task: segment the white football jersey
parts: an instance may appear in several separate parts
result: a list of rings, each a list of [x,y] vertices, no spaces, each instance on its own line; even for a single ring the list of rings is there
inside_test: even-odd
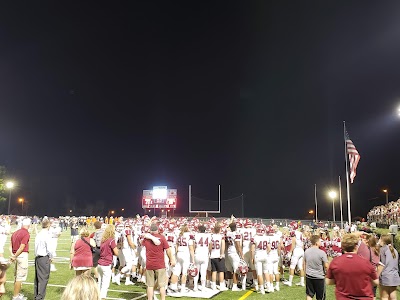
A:
[[[241,236],[238,232],[234,231],[236,232],[227,232],[226,235],[226,245],[228,255],[231,254],[237,254],[236,245],[235,247],[235,242],[241,242]]]
[[[295,248],[302,248],[302,250],[304,245],[303,240],[303,236],[301,232],[296,230],[295,232],[295,236],[296,244]]]
[[[252,239],[256,234],[256,230],[253,226],[252,228],[244,228],[242,229],[242,233],[243,245],[242,243],[243,249],[243,253],[245,253],[249,251],[250,249]]]
[[[182,235],[177,238],[177,248],[178,252],[184,252],[188,254],[189,254],[189,245],[193,245],[193,239],[192,235],[188,232],[184,232]]]
[[[209,250],[209,244],[211,240],[211,235],[208,233],[196,233],[194,236],[195,250],[195,254],[198,255],[203,255],[208,256]]]
[[[221,249],[222,239],[224,239],[224,236],[221,234],[212,234],[210,244],[211,242],[211,251],[210,258],[219,258],[221,255]]]
[[[269,241],[269,237],[265,235],[256,235],[253,239],[253,241],[252,241],[255,245],[255,254],[258,255],[267,255],[267,246]]]
[[[271,235],[268,235],[268,243],[270,246],[271,251],[269,253],[270,256],[274,255],[278,256],[278,250],[280,246],[281,242],[281,239],[279,235],[275,234]]]

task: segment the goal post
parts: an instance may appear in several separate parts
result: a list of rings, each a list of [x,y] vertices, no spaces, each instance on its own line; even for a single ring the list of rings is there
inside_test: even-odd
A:
[[[218,210],[205,209],[199,210],[201,209],[192,209],[192,187],[193,186],[189,185],[189,213],[205,213],[207,218],[209,213],[213,213],[220,214],[221,212],[221,185],[218,185]],[[209,203],[213,202],[217,202],[215,201],[205,200],[203,201],[208,201]]]

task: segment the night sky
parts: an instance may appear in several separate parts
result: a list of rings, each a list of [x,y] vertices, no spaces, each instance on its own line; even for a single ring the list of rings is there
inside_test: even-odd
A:
[[[79,1],[19,2],[15,6],[10,2],[0,6],[0,164],[7,168],[9,177],[19,183],[12,193],[12,209],[18,208],[17,197],[25,197],[30,214],[63,215],[71,209],[83,213],[90,206],[106,210],[125,208],[125,216],[141,213],[141,191],[160,184],[179,189],[179,213],[188,213],[188,184],[192,185],[194,195],[206,199],[217,200],[218,183],[222,185],[222,198],[226,199],[244,194],[246,217],[303,218],[314,205],[314,183],[318,188],[319,218],[332,218],[332,206],[326,194],[330,188],[337,188],[338,175],[342,176],[343,192],[345,197],[345,174],[343,124],[345,119],[349,134],[361,156],[356,178],[351,190],[353,216],[363,216],[375,205],[386,203],[383,188],[389,188],[391,201],[400,197],[399,175],[400,123],[396,110],[400,103],[400,3],[368,1],[322,1],[194,2]]]

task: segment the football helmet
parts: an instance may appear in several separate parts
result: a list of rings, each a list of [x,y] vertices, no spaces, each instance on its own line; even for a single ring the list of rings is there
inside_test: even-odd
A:
[[[273,227],[269,225],[267,226],[266,227],[266,233],[269,235],[271,235],[275,233],[275,231]]]
[[[290,227],[293,229],[291,230],[297,230],[299,226],[297,222],[293,221],[290,223]]]
[[[122,232],[124,229],[124,224],[120,222],[117,222],[115,225],[115,231],[120,232]]]
[[[197,276],[198,274],[198,269],[195,265],[191,263],[188,268],[188,276],[193,278]]]
[[[246,261],[245,261],[242,259],[239,261],[238,272],[240,275],[244,275],[248,273],[249,269],[248,265],[247,265]]]
[[[265,234],[265,230],[264,227],[260,226],[258,228],[257,226],[256,233],[257,235],[261,235],[261,236]]]

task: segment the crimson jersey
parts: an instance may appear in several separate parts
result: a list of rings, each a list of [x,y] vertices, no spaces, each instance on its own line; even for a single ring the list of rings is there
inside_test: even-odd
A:
[[[334,238],[333,238],[331,242],[332,257],[340,256],[342,253],[341,243],[341,239],[338,237]]]
[[[330,245],[330,243],[329,239],[320,239],[320,247],[318,247],[326,253],[328,252],[328,249]]]
[[[284,254],[286,254],[290,252],[291,251],[292,243],[292,238],[289,236],[285,236],[283,239],[283,245],[284,249],[283,250]]]

